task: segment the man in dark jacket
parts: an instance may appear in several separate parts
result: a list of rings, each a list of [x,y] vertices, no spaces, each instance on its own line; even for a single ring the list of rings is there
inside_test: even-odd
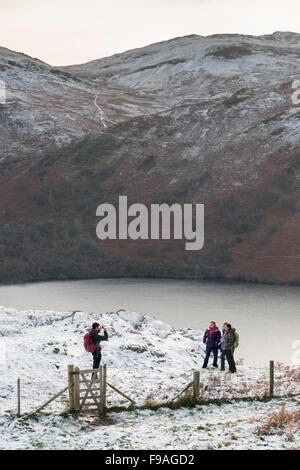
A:
[[[224,334],[222,338],[222,342],[223,346],[221,346],[222,348],[223,353],[228,361],[229,369],[232,373],[236,373],[236,365],[234,359],[233,353],[234,349],[234,343],[236,338],[235,333],[235,328],[232,328],[231,324],[226,322],[224,325]],[[223,370],[224,370],[222,366],[221,368]]]
[[[96,322],[92,324],[92,329],[90,332],[92,339],[93,343],[96,347],[96,348],[92,354],[93,354],[93,369],[98,369],[100,365],[101,357],[101,347],[100,342],[102,341],[106,341],[108,340],[108,336],[106,328],[100,325],[100,324]],[[102,328],[104,332],[104,335],[100,335],[99,333]]]
[[[221,358],[221,371],[225,371],[225,352],[224,347],[225,335],[226,331],[225,329],[226,321],[223,325],[222,331],[221,342],[220,340]]]

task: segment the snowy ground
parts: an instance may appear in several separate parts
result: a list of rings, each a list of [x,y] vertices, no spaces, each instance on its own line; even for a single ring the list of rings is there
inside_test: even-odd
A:
[[[24,420],[0,415],[0,429],[2,430],[0,440],[0,449],[102,449],[178,449],[182,450],[205,449],[284,449],[300,447],[300,431],[295,435],[292,441],[284,434],[282,436],[277,433],[265,436],[259,436],[256,431],[259,423],[265,419],[266,415],[280,407],[282,402],[276,399],[272,403],[264,404],[258,402],[217,406],[211,405],[189,409],[183,408],[175,411],[163,408],[157,411],[148,410],[117,413],[111,413],[106,423],[96,423],[78,420],[72,417],[48,416],[42,416],[37,420]],[[289,400],[288,409],[294,409],[299,408],[300,401]]]
[[[283,429],[274,429],[270,435],[258,435],[257,426],[267,420],[269,413],[279,410],[285,401],[287,410],[299,410],[300,396],[274,400],[268,403],[252,402],[242,402],[223,405],[205,405],[190,409],[184,408],[176,410],[161,408],[157,411],[145,410],[117,413],[109,413],[107,419],[100,421],[88,418],[77,420],[72,417],[58,416],[67,407],[67,393],[44,410],[53,414],[32,419],[17,418],[13,415],[16,411],[16,380],[21,377],[22,413],[29,413],[67,385],[67,364],[73,364],[82,368],[91,368],[91,356],[83,351],[82,337],[93,321],[98,321],[108,327],[109,341],[103,344],[103,360],[108,366],[108,380],[129,395],[140,405],[146,402],[161,402],[170,400],[181,388],[191,380],[193,370],[201,368],[204,354],[201,331],[188,329],[177,331],[156,319],[132,312],[121,311],[103,314],[77,312],[21,311],[0,307],[0,449],[60,448],[71,449],[89,448],[98,449],[185,449],[232,448],[236,449],[259,448],[292,448],[300,446],[300,429],[296,428],[293,437]],[[268,384],[268,370],[239,366],[236,376],[213,369],[201,370],[201,382],[200,395],[202,399],[229,397],[261,396],[265,394]],[[275,395],[300,393],[300,372],[281,366],[276,368],[275,385]],[[125,399],[108,391],[108,405],[128,405]]]

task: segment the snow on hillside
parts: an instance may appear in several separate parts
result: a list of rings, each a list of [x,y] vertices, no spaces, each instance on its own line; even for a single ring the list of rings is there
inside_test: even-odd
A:
[[[148,394],[155,392],[159,398],[167,398],[169,394],[163,391],[179,376],[179,386],[185,383],[183,372],[198,367],[203,355],[203,348],[202,344],[173,329],[160,321],[137,313],[123,311],[103,315],[66,312],[62,313],[35,311],[18,312],[14,310],[2,308],[0,315],[0,331],[2,347],[5,351],[5,361],[2,365],[5,372],[5,381],[2,376],[0,388],[2,397],[6,399],[1,405],[6,409],[15,406],[14,385],[18,376],[22,379],[25,411],[32,411],[41,401],[65,386],[67,378],[66,374],[68,363],[83,368],[90,368],[92,364],[92,356],[83,350],[83,336],[95,319],[108,327],[109,341],[103,344],[103,359],[108,367],[108,375],[111,381],[142,403],[147,399]],[[59,405],[53,404],[54,410]]]
[[[278,80],[278,75],[274,76],[274,72],[285,75],[289,69],[291,74],[290,78],[297,73],[297,63],[299,59],[300,35],[296,33],[278,32],[271,35],[254,36],[234,34],[224,34],[207,36],[191,35],[172,39],[104,58],[98,59],[84,64],[68,66],[60,68],[80,77],[89,79],[109,86],[134,89],[136,93],[149,93],[178,96],[182,98],[183,90],[186,96],[204,97],[208,95],[207,90],[212,84],[222,78],[223,83],[229,78],[234,79],[240,88],[244,85],[257,87],[263,78],[265,87]]]
[[[21,377],[22,414],[31,412],[53,395],[67,385],[67,364],[73,364],[82,368],[91,368],[91,356],[83,350],[82,337],[93,321],[98,321],[108,327],[109,341],[103,343],[103,362],[107,364],[109,382],[117,386],[141,405],[147,402],[161,402],[170,400],[181,388],[191,380],[193,370],[201,368],[203,359],[202,331],[188,329],[177,331],[170,326],[154,318],[137,313],[122,310],[103,314],[76,312],[32,311],[18,311],[10,308],[0,307],[0,426],[3,430],[0,440],[0,448],[167,448],[187,449],[208,448],[286,447],[296,446],[294,441],[288,441],[285,435],[262,438],[253,434],[258,422],[283,403],[283,398],[267,404],[258,402],[199,406],[195,408],[174,410],[166,409],[110,413],[104,423],[98,425],[86,419],[78,421],[71,417],[58,416],[67,407],[67,394],[50,405],[45,411],[53,413],[49,416],[41,416],[35,420],[26,420],[12,416],[16,411],[16,378]],[[204,399],[236,396],[237,397],[263,395],[266,391],[268,383],[266,370],[239,366],[236,376],[210,368],[201,371],[200,397]],[[275,394],[299,393],[299,371],[277,366]],[[123,398],[108,391],[108,406],[129,404]],[[300,408],[297,397],[286,399],[288,409]],[[234,422],[232,426],[223,427],[224,422]],[[295,433],[295,440],[300,442],[300,434]]]
[[[223,129],[224,116],[218,117],[214,110],[215,104],[227,98],[226,106],[230,109],[241,104],[244,112],[239,118],[243,129],[256,122],[261,123],[260,115],[269,118],[269,112],[275,115],[291,106],[292,82],[299,78],[299,64],[300,34],[279,32],[270,35],[259,36],[227,35],[214,35],[205,37],[194,35],[176,38],[82,64],[57,68],[25,55],[0,47],[0,79],[6,83],[7,103],[0,106],[0,130],[2,147],[0,158],[37,154],[51,146],[60,147],[74,139],[83,137],[91,133],[100,133],[120,122],[129,121],[133,117],[150,117],[162,112],[172,112],[173,106],[194,102],[203,104],[215,128],[231,140],[232,128]],[[292,120],[284,140],[288,143],[296,141],[298,123],[290,116],[285,117]],[[201,136],[201,145],[206,142],[206,134],[199,133],[199,128],[196,135]],[[270,136],[268,132],[266,152]]]
[[[117,413],[111,413],[108,419],[101,421],[77,420],[71,416],[65,417],[55,415],[49,416],[41,416],[37,419],[25,420],[0,415],[0,449],[35,449],[106,450],[112,449],[133,450],[145,449],[154,450],[226,450],[259,450],[300,449],[300,431],[296,432],[293,436],[277,433],[269,435],[259,435],[256,428],[275,410],[281,412],[283,400],[275,400],[270,403],[249,403],[201,406],[191,409],[184,408],[176,410],[165,409],[161,408],[157,411],[146,410]],[[299,402],[289,399],[287,405],[287,410],[294,412],[299,409]]]
[[[90,133],[100,133],[110,125],[136,115],[152,113],[164,109],[160,104],[152,101],[133,97],[123,92],[116,92],[89,82],[82,80],[31,57],[0,47],[0,79],[5,85],[5,102],[0,104],[0,140],[1,144],[0,161],[12,157],[29,153],[31,157],[39,155],[43,151],[51,146],[60,147],[75,139],[82,137]]]

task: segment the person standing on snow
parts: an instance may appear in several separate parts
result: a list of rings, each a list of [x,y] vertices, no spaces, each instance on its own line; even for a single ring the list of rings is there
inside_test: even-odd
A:
[[[100,325],[100,324],[96,322],[92,324],[92,328],[89,333],[90,333],[92,340],[93,343],[95,347],[94,351],[92,352],[93,358],[93,369],[98,369],[100,365],[102,355],[101,354],[101,347],[100,342],[102,341],[106,341],[108,340],[108,336],[107,331],[105,327]],[[99,333],[101,329],[104,331],[104,335],[100,335]]]
[[[209,325],[209,327],[205,332],[203,339],[203,342],[206,346],[206,356],[204,360],[203,367],[204,368],[206,368],[208,364],[209,358],[212,350],[214,357],[213,366],[217,368],[218,366],[218,349],[221,338],[221,334],[219,329],[215,321],[211,321]]]
[[[221,371],[225,371],[225,356],[226,358],[224,346],[225,338],[225,334],[226,332],[225,327],[227,323],[228,322],[224,322],[222,330],[222,335],[220,344],[221,354]]]
[[[223,324],[224,329],[224,333],[221,340],[222,355],[221,358],[221,370],[225,370],[225,358],[226,358],[229,366],[229,370],[233,373],[237,372],[236,371],[236,366],[233,354],[234,350],[234,346],[236,343],[238,335],[237,334],[236,329],[232,327],[230,323],[226,322]]]

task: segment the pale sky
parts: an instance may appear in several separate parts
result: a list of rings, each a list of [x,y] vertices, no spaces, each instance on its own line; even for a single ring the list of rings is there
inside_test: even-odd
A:
[[[291,31],[300,33],[300,0],[294,0],[0,0],[0,45],[38,58],[53,65],[65,65],[81,63],[175,37],[191,34],[207,35],[217,33],[270,34],[276,31]]]

